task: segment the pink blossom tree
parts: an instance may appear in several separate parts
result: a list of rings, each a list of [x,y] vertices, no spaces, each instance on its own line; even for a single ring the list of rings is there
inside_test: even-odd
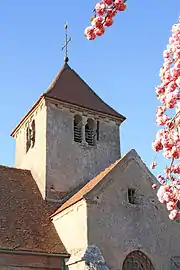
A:
[[[177,24],[172,25],[172,35],[169,39],[169,43],[166,49],[163,53],[164,62],[159,75],[160,75],[161,83],[155,88],[157,97],[161,104],[156,111],[156,125],[163,127],[156,133],[156,139],[152,142],[152,147],[155,152],[160,152],[161,150],[163,155],[168,161],[168,165],[164,170],[164,174],[157,176],[159,182],[159,186],[157,194],[160,203],[166,204],[170,219],[180,219],[180,151],[180,74],[180,17]],[[125,11],[127,7],[126,0],[102,0],[96,4],[94,11],[95,15],[91,20],[91,25],[85,29],[85,35],[88,40],[93,40],[98,36],[105,34],[105,28],[112,25],[114,16],[119,12]],[[154,169],[157,165],[157,161],[153,161],[150,168]],[[158,185],[153,183],[152,188],[156,189]],[[179,207],[177,206],[179,201]]]
[[[128,0],[102,0],[96,4],[94,11],[94,15],[92,19],[91,20],[91,26],[90,26],[86,28],[84,33],[88,40],[93,40],[98,36],[100,36],[104,34],[105,32],[105,28],[110,26],[114,23],[113,19],[116,14],[125,10],[126,10],[127,7],[126,2]]]
[[[164,157],[169,161],[169,165],[164,169],[164,175],[159,175],[158,178],[160,186],[158,189],[157,194],[158,198],[161,203],[166,204],[167,209],[169,213],[169,218],[173,220],[180,218],[180,211],[177,206],[177,205],[180,200],[180,134],[180,102],[178,102],[180,99],[180,17],[178,23],[173,25],[172,30],[172,35],[169,39],[169,43],[166,49],[163,53],[164,62],[162,67],[160,70],[160,74],[161,84],[156,87],[155,89],[157,97],[161,104],[156,111],[156,125],[163,127],[156,133],[156,138],[152,144],[152,149],[156,152],[162,151]],[[156,161],[152,161],[151,168],[154,169],[158,163]],[[157,184],[152,184],[153,189],[157,188]]]

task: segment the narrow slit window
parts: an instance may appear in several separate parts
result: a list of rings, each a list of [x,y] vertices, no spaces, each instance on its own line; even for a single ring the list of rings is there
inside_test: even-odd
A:
[[[29,127],[29,125],[26,130],[26,153],[27,153],[31,145],[31,131]]]
[[[134,204],[136,203],[135,189],[131,188],[129,188],[128,191],[128,199],[129,203]]]
[[[31,130],[31,147],[33,148],[35,144],[35,120],[32,121]]]
[[[97,137],[97,141],[99,141],[99,121],[97,121],[97,131],[96,129]]]
[[[82,117],[80,115],[76,115],[74,118],[74,141],[80,143],[82,142]]]

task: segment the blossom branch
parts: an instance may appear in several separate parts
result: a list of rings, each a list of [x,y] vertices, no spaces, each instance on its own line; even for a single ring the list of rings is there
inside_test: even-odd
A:
[[[162,104],[162,106],[159,106],[156,111],[156,124],[160,126],[165,126],[157,132],[155,141],[152,143],[152,147],[156,152],[163,151],[163,156],[170,160],[170,165],[164,169],[165,176],[162,175],[158,176],[159,181],[161,186],[159,188],[157,194],[158,198],[161,203],[165,203],[168,211],[169,211],[169,219],[175,219],[180,218],[180,212],[177,208],[177,203],[180,199],[180,162],[179,164],[180,156],[180,109],[176,113],[175,107],[179,104],[180,96],[180,19],[179,22],[172,27],[172,35],[169,39],[169,43],[166,49],[163,54],[164,60],[164,64],[160,70],[160,74],[161,84],[156,87],[156,92],[157,98]],[[168,110],[174,110],[173,117],[168,117]],[[156,162],[152,162],[151,168],[155,168],[157,164]],[[156,188],[157,185],[153,184],[153,188]]]
[[[87,39],[89,40],[93,40],[98,36],[100,36],[104,34],[105,32],[105,27],[108,27],[112,25],[114,21],[113,20],[114,16],[119,12],[125,11],[127,7],[126,2],[128,0],[101,0],[101,1],[97,3],[93,12],[95,12],[95,14],[93,18],[91,20],[91,26],[90,26],[86,28],[84,33]]]

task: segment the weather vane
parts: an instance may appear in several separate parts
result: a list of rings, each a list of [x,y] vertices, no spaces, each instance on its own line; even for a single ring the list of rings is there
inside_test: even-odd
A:
[[[66,64],[69,60],[68,55],[68,44],[71,40],[70,36],[68,39],[67,29],[68,31],[68,26],[67,22],[64,26],[65,30],[65,44],[62,48],[63,51],[65,48],[65,57],[64,60]]]

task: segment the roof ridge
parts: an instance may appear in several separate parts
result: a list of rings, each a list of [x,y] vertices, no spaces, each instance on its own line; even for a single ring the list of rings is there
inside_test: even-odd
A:
[[[80,200],[84,198],[84,196],[88,194],[104,177],[110,173],[110,172],[120,161],[124,156],[123,157],[118,159],[103,170],[96,176],[86,183],[75,193],[64,202],[51,216],[52,217],[69,207],[74,204]],[[96,180],[99,178],[98,182],[92,186],[92,188],[83,194],[81,195],[80,194],[86,187],[90,186],[90,184]],[[80,195],[74,202],[71,202],[75,196],[78,197],[77,195]]]
[[[135,149],[131,149],[131,150],[127,152],[122,156],[103,170],[96,176],[89,181],[66,201],[51,215],[51,218],[58,214],[64,210],[68,208],[76,203],[81,200],[98,185],[104,178],[106,176],[111,172],[113,168],[115,168],[117,164],[119,164],[122,160],[127,159],[131,156],[132,157],[139,157]],[[92,182],[93,182],[95,183],[92,184]],[[95,181],[98,180],[97,182]],[[91,183],[92,185],[91,187]]]
[[[61,70],[57,73],[55,77],[52,81],[48,88],[43,94],[44,95],[45,95],[53,88],[55,84],[58,80],[63,72],[67,69],[69,69],[73,71],[70,66],[66,63],[65,63]]]
[[[74,72],[76,76],[88,86],[92,92],[96,97],[97,98],[106,105],[112,110],[116,113],[120,115],[119,113],[108,104],[97,94],[96,93],[87,83],[81,76],[80,78],[80,75],[73,69],[69,67],[70,68],[72,72]],[[124,117],[124,121],[125,119],[126,118],[122,115],[120,116]]]
[[[83,78],[81,78],[79,74],[66,63],[65,64],[60,71],[59,71],[54,79],[48,88],[43,94],[44,97],[48,97],[65,102],[79,106],[83,108],[91,109],[96,112],[100,112],[110,116],[118,118],[123,122],[126,118],[118,112],[105,102],[103,100],[88,84]]]

